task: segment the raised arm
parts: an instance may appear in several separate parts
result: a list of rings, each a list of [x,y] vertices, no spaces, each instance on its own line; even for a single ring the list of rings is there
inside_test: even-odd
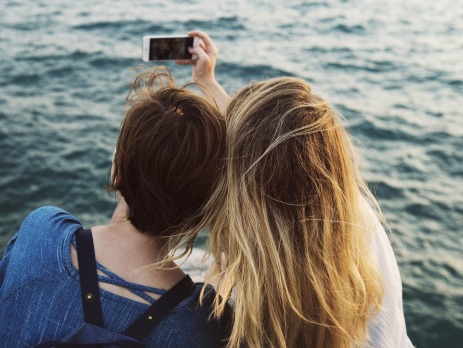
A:
[[[192,74],[192,81],[198,85],[205,96],[209,101],[217,103],[220,111],[224,113],[230,99],[228,95],[217,81],[215,77],[215,66],[218,54],[218,50],[208,35],[200,30],[195,30],[188,33],[189,36],[195,36],[201,39],[199,46],[190,48],[190,52],[198,57],[196,60],[191,61],[177,60],[176,63],[182,65],[193,65]]]

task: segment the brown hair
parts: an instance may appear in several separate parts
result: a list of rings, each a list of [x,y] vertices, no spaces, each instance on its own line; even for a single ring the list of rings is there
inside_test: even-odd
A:
[[[203,98],[184,87],[176,87],[172,77],[166,68],[162,67],[142,72],[134,81],[126,103],[127,110],[121,126],[114,159],[112,181],[110,189],[119,191],[128,205],[127,215],[132,224],[140,231],[160,236],[169,236],[174,233],[184,232],[197,225],[200,221],[204,204],[210,196],[218,179],[217,173],[222,160],[225,138],[225,126],[223,117],[215,106],[211,105]]]
[[[231,100],[226,113],[227,130],[226,165],[217,188],[208,206],[210,210],[210,248],[216,260],[217,295],[214,307],[216,315],[225,309],[219,295],[225,298],[236,288],[233,326],[228,347],[350,347],[364,344],[368,320],[379,310],[383,294],[382,279],[370,256],[369,240],[372,230],[365,221],[361,206],[367,196],[375,206],[374,201],[359,172],[355,153],[348,135],[337,115],[324,99],[313,94],[308,84],[299,79],[285,77],[252,84],[244,88]]]

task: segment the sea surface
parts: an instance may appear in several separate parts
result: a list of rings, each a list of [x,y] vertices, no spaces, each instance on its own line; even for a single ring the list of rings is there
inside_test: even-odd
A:
[[[178,34],[196,28],[208,32],[220,50],[216,76],[228,92],[232,93],[251,81],[286,75],[302,77],[311,83],[314,90],[328,99],[344,117],[361,155],[365,176],[381,205],[393,232],[392,239],[403,279],[405,313],[409,336],[418,347],[463,347],[463,4],[459,1],[400,0],[314,1],[284,0],[215,1],[199,0],[167,1],[97,1],[1,0],[0,5],[0,252],[29,212],[42,205],[56,205],[75,215],[87,226],[107,223],[114,207],[114,197],[105,191],[111,158],[124,108],[124,100],[133,75],[132,67],[141,64],[141,40],[143,35]],[[180,83],[189,83],[191,68],[168,63],[169,67]]]

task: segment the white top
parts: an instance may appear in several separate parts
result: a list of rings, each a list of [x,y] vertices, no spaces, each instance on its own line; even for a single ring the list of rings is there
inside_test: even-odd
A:
[[[366,227],[374,231],[372,242],[372,255],[375,260],[384,279],[384,284],[385,290],[382,302],[382,309],[371,321],[368,326],[368,341],[365,347],[384,348],[391,348],[414,347],[407,335],[402,300],[402,284],[398,266],[391,244],[385,231],[378,219],[369,205],[365,201],[362,207],[366,218]]]

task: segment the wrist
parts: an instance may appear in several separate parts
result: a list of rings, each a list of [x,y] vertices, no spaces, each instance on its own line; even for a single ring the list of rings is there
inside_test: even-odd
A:
[[[214,75],[211,75],[207,77],[198,77],[193,79],[193,82],[199,85],[206,87],[210,88],[209,87],[217,85],[218,83],[216,80]]]

